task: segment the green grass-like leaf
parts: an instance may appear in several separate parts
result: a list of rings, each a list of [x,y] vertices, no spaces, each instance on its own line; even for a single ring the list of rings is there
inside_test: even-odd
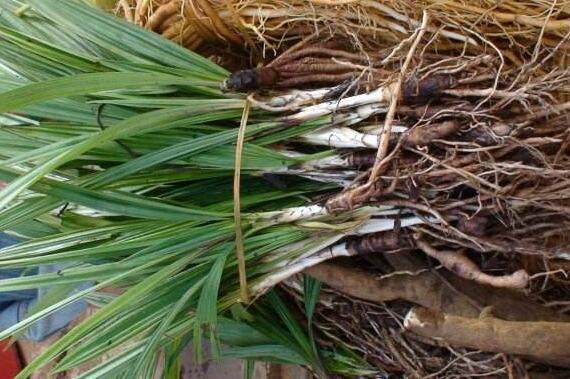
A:
[[[0,338],[19,335],[36,322],[75,301],[88,300],[100,307],[97,313],[62,337],[20,373],[22,379],[57,357],[56,373],[87,363],[121,346],[122,352],[79,377],[90,378],[152,377],[158,357],[164,357],[166,377],[175,377],[181,350],[194,341],[199,356],[202,337],[210,338],[216,356],[308,365],[321,375],[330,356],[317,349],[311,323],[320,288],[316,281],[305,281],[305,308],[310,328],[303,328],[294,309],[273,290],[249,307],[240,306],[234,239],[232,184],[237,133],[245,96],[220,92],[220,84],[229,74],[216,64],[161,37],[90,6],[81,0],[27,0],[30,7],[22,16],[15,13],[22,3],[18,0],[0,1],[0,165],[0,180],[10,183],[0,193],[0,230],[16,234],[25,239],[21,244],[0,249],[0,268],[32,269],[44,264],[68,264],[59,272],[0,280],[0,291],[51,287],[53,292],[24,320],[0,333]],[[343,238],[331,229],[290,224],[274,225],[260,219],[284,208],[306,204],[312,198],[336,189],[336,184],[314,182],[288,173],[303,163],[332,154],[329,150],[311,147],[291,156],[287,151],[298,146],[299,136],[331,124],[330,116],[297,125],[285,124],[278,115],[252,110],[243,148],[241,202],[248,280],[252,286],[313,249]],[[341,362],[335,370],[348,372],[352,363],[347,354],[336,352]],[[99,292],[110,285],[122,290],[116,295]],[[88,289],[70,293],[79,283],[93,283]]]

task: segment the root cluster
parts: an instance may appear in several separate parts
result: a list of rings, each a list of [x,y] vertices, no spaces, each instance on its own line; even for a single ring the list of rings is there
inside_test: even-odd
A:
[[[372,57],[366,65],[355,55],[341,60],[333,48],[310,44],[285,54],[267,67],[235,73],[225,84],[229,90],[256,91],[250,98],[266,110],[291,112],[289,119],[299,123],[312,115],[335,114],[332,128],[304,139],[336,149],[342,164],[324,169],[328,172],[349,168],[357,174],[339,193],[328,198],[324,204],[330,214],[339,215],[367,206],[392,206],[423,218],[426,223],[347,241],[354,258],[348,264],[324,263],[304,271],[350,298],[321,309],[320,320],[324,343],[341,340],[364,354],[368,362],[384,373],[404,373],[414,378],[457,373],[464,375],[504,375],[518,377],[548,370],[544,364],[567,368],[570,357],[562,338],[568,327],[567,307],[570,291],[567,266],[570,229],[570,161],[567,153],[568,141],[570,70],[554,58],[566,40],[560,37],[556,48],[537,47],[536,53],[521,65],[514,64],[500,51],[475,54],[431,54],[429,40],[417,50],[399,91],[394,89],[407,50]],[[310,92],[325,85],[330,89],[321,96],[295,96],[273,108],[274,93],[301,86]],[[403,263],[395,257],[407,254],[415,259],[415,263]],[[289,67],[297,67],[293,83],[287,75]],[[394,97],[398,101],[392,120],[389,109]],[[255,86],[244,86],[247,77],[256,77]],[[531,351],[522,349],[526,341],[536,341]],[[426,308],[410,310],[412,303]],[[380,305],[361,304],[362,300]],[[363,306],[367,315],[358,314]],[[547,343],[548,349],[536,348]]]

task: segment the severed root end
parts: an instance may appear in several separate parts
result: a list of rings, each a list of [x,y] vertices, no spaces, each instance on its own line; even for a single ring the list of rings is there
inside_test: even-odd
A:
[[[430,244],[423,240],[418,236],[414,236],[417,247],[423,251],[428,255],[439,261],[443,266],[457,275],[463,278],[475,281],[479,283],[501,288],[521,289],[527,287],[530,279],[528,273],[524,270],[519,270],[509,275],[499,276],[493,276],[482,272],[477,265],[464,255],[458,251],[440,250],[433,248]]]
[[[403,321],[403,325],[406,330],[415,331],[428,329],[431,326],[438,326],[444,323],[444,314],[431,309],[420,307],[413,307],[407,314]]]

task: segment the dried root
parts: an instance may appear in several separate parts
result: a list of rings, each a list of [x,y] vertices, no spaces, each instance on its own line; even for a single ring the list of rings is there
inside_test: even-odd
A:
[[[534,360],[564,367],[570,367],[570,351],[567,344],[570,339],[570,323],[560,322],[535,322],[505,321],[492,317],[468,318],[446,314],[425,308],[413,308],[406,316],[403,328],[420,336],[436,340],[438,344],[444,343],[459,347],[468,347],[474,349],[524,356]]]
[[[529,282],[529,276],[525,270],[519,270],[512,274],[500,276],[492,276],[484,273],[468,258],[460,252],[447,250],[438,250],[434,248],[428,243],[420,238],[419,236],[415,236],[415,241],[418,247],[428,255],[436,259],[445,267],[460,277],[478,282],[479,283],[501,288],[526,288]]]
[[[457,121],[451,120],[438,124],[426,125],[428,126],[413,128],[404,140],[404,144],[408,146],[423,146],[428,145],[434,141],[439,139],[443,139],[456,133],[459,131],[460,125]]]
[[[304,272],[342,293],[358,299],[379,303],[396,300],[404,300],[427,308],[436,309],[442,312],[467,317],[478,317],[482,310],[490,307],[495,315],[503,319],[517,321],[560,321],[568,318],[554,312],[550,309],[540,305],[525,297],[511,291],[482,286],[472,282],[463,280],[456,280],[448,276],[455,287],[451,287],[439,277],[425,269],[414,271],[400,271],[396,274],[378,278],[371,274],[353,267],[348,267],[333,263],[325,262],[307,269]]]

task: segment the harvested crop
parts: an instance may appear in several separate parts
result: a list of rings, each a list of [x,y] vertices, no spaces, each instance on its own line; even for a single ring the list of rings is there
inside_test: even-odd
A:
[[[565,268],[551,270],[549,265],[569,260],[567,246],[570,233],[568,134],[570,72],[564,60],[568,34],[564,7],[507,3],[491,11],[454,3],[436,4],[426,12],[374,2],[358,2],[375,14],[375,25],[392,31],[377,39],[360,26],[354,37],[363,42],[357,51],[348,47],[352,37],[339,22],[340,37],[330,42],[299,32],[278,58],[260,66],[230,73],[211,61],[162,38],[74,0],[31,0],[23,12],[16,0],[0,3],[0,60],[4,68],[0,81],[1,145],[0,180],[11,183],[0,192],[0,226],[26,242],[0,250],[0,268],[33,268],[41,264],[68,263],[69,267],[55,274],[30,276],[0,281],[0,291],[54,286],[52,301],[0,336],[16,336],[36,320],[79,299],[87,299],[102,309],[61,339],[24,370],[23,377],[57,357],[57,372],[81,365],[123,344],[123,353],[93,369],[90,375],[152,377],[164,357],[164,375],[176,371],[178,354],[191,340],[198,348],[207,337],[223,356],[307,365],[317,376],[402,374],[419,377],[448,370],[466,375],[484,375],[503,369],[486,355],[467,368],[451,361],[450,351],[413,344],[397,335],[396,325],[413,304],[433,307],[457,317],[457,325],[492,306],[498,316],[521,325],[564,324],[568,284]],[[125,12],[133,11],[132,20],[169,36],[182,33],[198,48],[204,36],[260,50],[249,34],[227,22],[252,13],[243,25],[247,30],[255,16],[250,5],[222,11],[219,4],[202,1],[119,3]],[[369,345],[370,336],[355,335],[376,357],[354,354],[364,349],[347,343],[344,312],[332,312],[340,330],[330,334],[324,326],[330,311],[319,297],[319,286],[307,278],[298,286],[303,271],[353,298],[393,302],[387,312],[395,319],[378,328],[387,347]],[[339,257],[360,269],[332,279]],[[200,22],[183,32],[185,5]],[[315,4],[338,14],[357,5]],[[370,278],[358,272],[377,272],[386,286],[379,288]],[[308,13],[294,2],[278,20],[288,19],[291,10]],[[516,49],[505,44],[507,40],[516,45],[533,40],[532,48]],[[500,353],[530,355],[505,344]],[[555,365],[566,359],[557,352],[553,360],[531,357]],[[122,289],[118,296],[100,291],[110,286]],[[73,288],[86,281],[94,286],[77,293]],[[510,18],[515,10],[526,10],[529,17]],[[294,307],[302,287],[303,307]],[[433,355],[440,360],[411,359]],[[480,348],[474,341],[463,347]]]

